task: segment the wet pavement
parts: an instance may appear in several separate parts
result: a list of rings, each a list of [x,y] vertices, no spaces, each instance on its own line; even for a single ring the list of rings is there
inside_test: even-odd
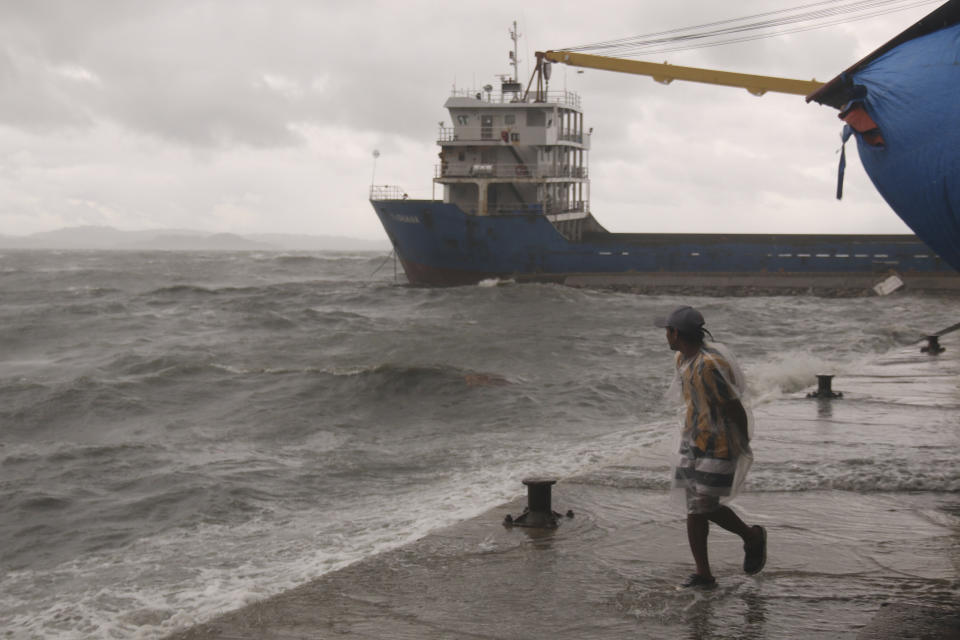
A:
[[[504,516],[522,512],[526,497],[429,535],[414,543],[367,559],[289,591],[170,636],[178,640],[201,638],[391,638],[562,639],[643,637],[652,638],[960,638],[960,495],[957,491],[883,490],[882,479],[897,474],[895,460],[870,487],[853,491],[857,477],[869,477],[875,461],[848,461],[852,482],[841,490],[828,485],[796,491],[747,491],[735,504],[745,521],[768,527],[768,565],[759,576],[743,575],[740,539],[719,529],[711,529],[710,560],[719,585],[711,590],[681,589],[677,585],[693,570],[682,517],[666,492],[630,482],[637,469],[629,464],[613,465],[561,481],[552,488],[553,510],[574,512],[553,531],[504,526]],[[833,383],[845,399],[827,402],[798,395],[762,406],[757,414],[774,445],[783,433],[813,450],[849,439],[875,437],[894,451],[905,442],[935,451],[960,447],[960,332],[940,339],[948,351],[934,358],[907,347]],[[791,449],[767,445],[767,471],[790,463]]]

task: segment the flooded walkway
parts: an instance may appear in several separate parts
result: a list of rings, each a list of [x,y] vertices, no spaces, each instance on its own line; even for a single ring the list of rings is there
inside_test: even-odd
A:
[[[757,474],[771,474],[800,456],[822,456],[824,465],[840,465],[848,475],[839,489],[835,473],[812,479],[799,491],[747,491],[735,505],[746,520],[769,528],[769,557],[766,569],[756,577],[742,574],[740,540],[718,528],[711,529],[710,556],[719,587],[709,591],[681,590],[676,585],[693,570],[682,516],[663,490],[652,490],[641,480],[659,457],[640,451],[629,464],[612,465],[560,481],[553,489],[553,509],[574,514],[553,531],[503,527],[504,515],[521,513],[525,498],[451,527],[441,529],[412,544],[360,562],[289,591],[171,636],[179,640],[199,638],[389,638],[564,639],[646,637],[653,638],[812,638],[909,637],[922,630],[930,638],[956,638],[960,589],[960,494],[956,489],[931,491],[920,481],[913,489],[897,483],[898,456],[905,448],[931,456],[930,474],[947,474],[947,486],[960,476],[960,335],[959,331],[940,339],[947,352],[935,357],[920,353],[920,344],[898,350],[832,383],[845,398],[832,401],[809,399],[800,394],[758,407],[757,420],[764,428],[757,447]],[[850,450],[867,438],[879,456],[859,458],[854,454],[830,456],[822,452]]]

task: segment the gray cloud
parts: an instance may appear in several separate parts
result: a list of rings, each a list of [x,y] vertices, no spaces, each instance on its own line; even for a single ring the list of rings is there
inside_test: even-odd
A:
[[[401,183],[413,193],[430,194],[437,121],[448,119],[442,105],[452,87],[479,87],[509,70],[507,29],[514,18],[521,22],[521,81],[526,82],[534,51],[681,26],[766,10],[771,3],[752,0],[731,6],[705,0],[655,4],[598,0],[587,13],[578,2],[489,2],[483,6],[430,2],[277,0],[174,0],[165,2],[36,0],[0,3],[0,234],[39,230],[58,224],[112,221],[117,226],[197,225],[217,232],[238,224],[253,231],[330,229],[367,236],[381,234],[365,200],[375,147],[382,150],[377,180]],[[588,125],[596,129],[591,160],[595,212],[617,230],[642,231],[651,224],[637,210],[702,225],[774,225],[767,211],[773,199],[794,227],[815,225],[809,212],[811,194],[830,204],[838,127],[833,111],[804,104],[802,98],[752,97],[739,90],[658,85],[646,78],[557,67],[552,84],[582,93]],[[878,21],[744,44],[660,56],[670,62],[770,74],[827,79],[930,9],[919,8],[910,16],[895,14]],[[864,200],[843,204],[864,231],[886,223],[891,213],[866,184]],[[853,167],[847,175],[855,195],[859,179]]]

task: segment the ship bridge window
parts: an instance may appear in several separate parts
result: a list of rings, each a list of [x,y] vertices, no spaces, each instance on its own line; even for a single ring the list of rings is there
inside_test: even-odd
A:
[[[481,125],[481,139],[485,140],[493,138],[493,115],[480,115]]]
[[[533,127],[536,126],[541,127],[545,125],[546,120],[544,112],[535,110],[529,110],[526,112],[527,116],[527,126]]]
[[[458,124],[463,125],[467,125],[469,121],[469,116],[467,115],[459,115],[458,114],[457,119]]]
[[[516,120],[516,116],[513,114],[505,114],[504,119],[505,124],[509,125],[514,124]]]

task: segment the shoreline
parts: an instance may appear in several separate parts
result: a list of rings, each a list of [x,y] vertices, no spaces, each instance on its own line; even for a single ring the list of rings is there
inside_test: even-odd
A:
[[[839,638],[903,638],[922,628],[925,638],[954,638],[960,613],[960,494],[951,490],[844,490],[825,487],[793,491],[747,491],[732,505],[749,522],[766,526],[770,537],[767,568],[755,577],[741,572],[742,551],[739,539],[718,529],[711,538],[711,561],[720,586],[706,591],[676,588],[692,567],[681,515],[666,491],[638,488],[630,479],[636,468],[611,464],[561,480],[553,487],[552,506],[558,512],[574,511],[555,531],[503,526],[504,516],[522,512],[525,496],[470,519],[432,532],[413,543],[364,559],[295,588],[169,635],[166,640],[342,637],[351,638],[620,638],[635,634],[646,637]],[[943,339],[944,355],[921,354],[919,345],[902,348],[836,383],[846,396],[838,401],[810,400],[799,394],[755,409],[758,419],[768,425],[769,441],[802,425],[804,436],[814,442],[876,434],[875,420],[906,427],[928,421],[953,426],[960,399],[955,382],[960,372],[960,336],[954,332]],[[754,473],[775,473],[777,449],[766,450],[767,468]],[[942,428],[940,437],[952,443],[953,433]]]
[[[830,592],[832,578],[865,570],[856,561],[857,549],[836,543],[856,521],[865,499],[859,493],[838,491],[810,492],[786,505],[776,493],[754,494],[744,502],[746,512],[770,531],[770,557],[763,573],[745,577],[740,569],[739,539],[716,532],[710,548],[719,587],[704,591],[676,587],[691,567],[682,521],[663,492],[633,491],[581,483],[575,478],[556,484],[555,507],[576,513],[553,531],[502,526],[503,515],[522,511],[525,497],[466,521],[434,531],[415,542],[365,559],[300,586],[168,636],[167,640],[347,637],[352,638],[620,638],[638,634],[656,638],[731,636],[752,638],[819,637],[906,638],[920,616],[930,638],[953,638],[960,609],[945,593],[935,603],[917,596],[896,600],[881,591],[871,594],[871,578],[863,577],[863,591],[848,600]],[[901,495],[877,494],[866,500],[878,518],[895,519],[899,534],[875,542],[877,548],[907,543],[906,532],[919,524],[908,504],[917,497],[927,509],[941,500],[960,510],[960,501],[953,494],[918,494],[909,499]],[[793,509],[817,513],[825,500],[833,505],[827,515],[833,524],[824,541],[804,540],[804,532],[784,527]],[[894,568],[902,572],[911,562],[908,557],[897,557]],[[879,628],[889,635],[872,635]]]

